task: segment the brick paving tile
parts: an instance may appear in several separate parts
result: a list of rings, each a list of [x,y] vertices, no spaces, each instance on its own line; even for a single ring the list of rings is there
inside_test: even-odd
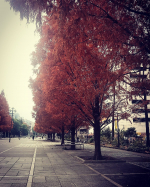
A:
[[[57,183],[32,183],[32,186],[30,187],[62,187],[61,184],[56,182]],[[66,187],[66,186],[65,185],[65,187]]]
[[[11,187],[12,184],[10,183],[8,184],[0,184],[0,187]]]
[[[26,183],[16,184],[18,183],[15,183],[11,184],[11,187],[26,187],[28,185]]]

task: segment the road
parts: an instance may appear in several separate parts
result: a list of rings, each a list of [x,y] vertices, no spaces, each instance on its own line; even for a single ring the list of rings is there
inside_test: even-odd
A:
[[[60,146],[60,142],[51,142],[44,140],[40,140],[36,139],[34,140],[26,138],[19,139],[12,138],[10,144],[8,139],[0,139],[0,187],[47,187],[51,186],[66,187],[70,187],[74,186],[81,187],[96,187],[100,186],[105,187],[105,186],[110,187],[114,186],[121,187],[150,187],[150,155],[143,154],[130,152],[122,150],[102,147],[102,154],[111,156],[124,161],[125,162],[109,163],[91,163],[83,164],[76,160],[74,156],[87,155],[93,155],[94,149],[94,145],[85,144],[85,150],[79,150],[71,151],[62,150],[62,147]]]
[[[21,186],[22,187],[26,187],[26,186],[30,187],[32,183],[31,183],[33,176],[33,172],[35,160],[34,156],[36,150],[36,157],[44,157],[45,155],[44,151],[37,150],[37,148],[41,148],[43,149],[42,150],[46,147],[47,143],[43,143],[42,141],[34,141],[31,139],[25,138],[21,138],[20,140],[17,138],[12,138],[10,144],[8,139],[1,139],[0,142],[0,187],[17,187]]]

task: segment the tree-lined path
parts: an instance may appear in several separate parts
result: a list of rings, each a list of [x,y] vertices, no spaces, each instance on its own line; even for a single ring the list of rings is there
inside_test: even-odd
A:
[[[114,123],[116,118],[118,122],[123,119],[134,121],[140,112],[145,113],[146,131],[147,141],[145,146],[149,147],[149,135],[147,102],[150,85],[149,77],[150,35],[149,36],[150,25],[149,2],[144,0],[139,1],[137,0],[124,1],[118,0],[103,0],[99,1],[95,0],[60,0],[46,0],[42,1],[28,0],[5,0],[16,13],[19,12],[21,20],[25,18],[28,23],[35,22],[37,27],[36,31],[40,34],[40,38],[33,51],[31,60],[33,67],[34,76],[31,75],[29,87],[32,89],[34,105],[32,115],[35,119],[35,124],[34,131],[50,135],[61,132],[63,141],[64,133],[71,132],[71,141],[75,143],[75,131],[81,126],[92,126],[94,130],[95,151],[93,154],[93,159],[98,160],[102,160],[101,148],[100,146],[101,132],[106,126],[112,122],[112,141],[114,138]],[[145,97],[139,102],[133,105],[133,97]],[[144,71],[147,71],[147,75],[144,75]],[[72,149],[76,148],[72,144]]]
[[[38,141],[30,139],[21,139],[20,141],[17,139],[12,139],[10,144],[7,140],[2,140],[3,144],[1,144],[0,161],[0,187],[17,187],[19,186],[24,187],[28,187],[33,186],[31,187],[58,186],[62,186],[66,187],[75,186],[96,186],[101,183],[105,183],[109,186],[115,186],[110,182],[103,178],[104,177],[99,177],[99,174],[89,168],[85,165],[81,164],[81,162],[77,160],[73,157],[66,153],[60,146],[56,146],[56,144],[60,145],[60,142],[56,143],[49,142],[45,141]],[[97,180],[94,180],[96,176]]]
[[[76,186],[81,187],[96,187],[101,186],[106,187],[119,186],[117,187],[126,186],[144,186],[148,187],[150,183],[150,168],[143,168],[144,165],[138,166],[137,167],[137,163],[143,163],[147,164],[150,163],[150,157],[147,155],[139,154],[106,148],[102,148],[102,155],[107,154],[116,157],[122,157],[122,159],[126,158],[127,162],[107,163],[83,163],[74,156],[85,155],[91,155],[94,148],[92,145],[88,146],[85,145],[85,150],[63,150],[59,142],[51,142],[44,140],[40,140],[36,139],[34,140],[25,138],[20,140],[13,138],[9,144],[8,139],[4,139],[0,140],[0,187],[46,187],[50,186],[67,187]],[[133,164],[134,160],[136,162]]]

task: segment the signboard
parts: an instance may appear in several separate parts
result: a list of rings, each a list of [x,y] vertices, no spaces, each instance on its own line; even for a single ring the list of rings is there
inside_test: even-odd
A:
[[[132,73],[131,75],[130,73],[130,78],[147,78],[147,75],[142,75],[134,73]]]
[[[138,104],[143,102],[143,100],[132,100],[132,104]]]
[[[118,130],[117,118],[116,120],[115,118],[115,130]]]
[[[132,113],[145,113],[145,109],[134,109],[133,108]],[[150,113],[150,109],[147,109],[147,112]]]
[[[133,122],[137,123],[142,122],[146,122],[146,119],[144,118],[133,118]],[[150,118],[148,118],[148,122],[150,122]]]
[[[145,100],[132,100],[132,104],[138,104],[144,102],[145,102]],[[147,103],[148,101],[148,104],[150,104],[150,100],[146,100]]]
[[[107,119],[109,120],[105,120],[104,123],[104,124],[108,124],[107,125],[113,122],[111,121],[113,120]]]

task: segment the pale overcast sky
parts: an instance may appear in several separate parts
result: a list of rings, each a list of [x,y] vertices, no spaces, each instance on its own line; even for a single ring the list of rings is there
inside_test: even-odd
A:
[[[28,87],[29,83],[29,79],[32,74],[31,56],[30,55],[35,48],[35,44],[39,41],[39,35],[34,32],[36,28],[35,24],[26,24],[26,20],[20,21],[20,15],[18,12],[17,14],[10,8],[9,3],[5,2],[5,0],[0,0],[0,93],[4,88],[5,95],[8,102],[9,106],[15,108],[22,118],[34,121],[31,114],[32,110],[34,104],[32,100],[32,95],[31,91]]]

